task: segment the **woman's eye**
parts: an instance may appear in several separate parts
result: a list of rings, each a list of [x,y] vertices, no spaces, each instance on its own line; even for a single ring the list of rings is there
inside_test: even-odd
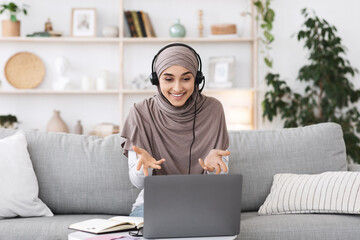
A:
[[[169,78],[165,78],[166,81],[171,81],[173,79]]]
[[[184,78],[185,82],[186,81],[190,80],[190,78]]]

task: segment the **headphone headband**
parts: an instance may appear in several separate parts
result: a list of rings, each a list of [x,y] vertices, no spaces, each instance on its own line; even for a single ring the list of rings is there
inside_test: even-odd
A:
[[[205,77],[203,76],[202,69],[202,62],[200,57],[198,53],[190,46],[186,44],[182,43],[171,43],[161,48],[158,52],[154,57],[152,61],[151,70],[150,80],[153,86],[154,85],[159,85],[159,79],[155,71],[154,66],[156,60],[160,53],[166,49],[172,47],[177,46],[181,46],[185,47],[189,49],[195,54],[199,64],[199,67],[197,73],[195,77],[195,84],[198,85],[203,81],[205,82]],[[202,88],[198,91],[201,92],[203,89],[205,84],[203,84]]]

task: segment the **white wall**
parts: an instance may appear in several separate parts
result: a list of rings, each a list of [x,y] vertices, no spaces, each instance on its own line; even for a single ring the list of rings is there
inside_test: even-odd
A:
[[[276,13],[274,28],[275,41],[273,45],[274,71],[279,72],[284,79],[288,80],[290,85],[296,88],[301,86],[295,81],[298,70],[306,61],[306,53],[299,42],[292,35],[298,31],[303,21],[300,11],[304,6],[315,10],[319,16],[325,18],[337,27],[345,45],[348,49],[348,56],[351,63],[360,70],[359,31],[356,25],[360,21],[360,16],[357,12],[360,6],[360,2],[355,0],[340,1],[330,0],[303,0],[295,1],[273,0],[272,5]],[[22,123],[20,128],[45,130],[46,124],[51,117],[53,109],[58,109],[72,132],[77,119],[83,120],[86,133],[94,125],[101,122],[107,122],[118,123],[120,114],[117,95],[106,96],[62,95],[0,95],[0,114],[15,114]],[[52,82],[56,77],[54,70],[54,60],[60,56],[65,56],[71,61],[71,67],[69,75],[75,85],[79,85],[81,76],[88,75],[96,77],[101,70],[105,69],[111,72],[111,86],[115,88],[118,86],[119,71],[118,46],[114,44],[77,44],[33,43],[29,44],[21,43],[10,43],[0,42],[0,78],[3,83],[3,89],[13,89],[5,80],[3,68],[8,58],[13,54],[20,51],[29,51],[37,54],[45,63],[47,72],[44,82],[38,87],[42,89],[50,88]],[[209,33],[209,25],[215,22],[238,22],[240,26],[244,24],[239,12],[250,9],[245,0],[210,1],[206,0],[193,1],[187,0],[170,1],[162,0],[143,1],[137,0],[125,0],[125,8],[129,10],[144,10],[149,13],[158,36],[167,36],[168,27],[179,17],[188,30],[188,36],[193,37],[197,35],[197,9],[204,9],[205,36]],[[51,18],[55,30],[63,31],[65,36],[70,36],[71,7],[96,7],[98,16],[98,26],[97,35],[102,37],[101,30],[105,25],[118,25],[118,0],[108,0],[104,1],[96,0],[65,0],[61,1],[49,0],[17,1],[18,3],[27,2],[30,6],[28,16],[20,16],[22,23],[21,31],[23,35],[37,31],[41,31],[47,18]],[[238,57],[237,74],[242,81],[236,83],[237,87],[250,87],[248,67],[249,52],[246,46],[236,46],[229,44],[225,44],[224,48],[215,48],[210,44],[193,44],[203,58],[205,75],[208,70],[206,62],[209,57],[230,54],[235,50],[244,53]],[[125,61],[131,60],[125,64],[125,77],[127,81],[140,73],[149,74],[150,68],[149,62],[162,44],[151,44],[137,45],[128,44],[125,50]],[[261,121],[261,112],[259,112],[259,128],[266,128],[282,127],[281,120],[270,123]],[[261,87],[266,69],[262,63],[262,56],[259,56],[260,67],[259,74],[259,82]],[[125,113],[135,101],[139,101],[142,96],[126,99]],[[247,37],[250,31],[247,26],[242,33]],[[354,82],[360,78],[357,74]],[[243,31],[239,26],[238,31]],[[6,16],[0,16],[1,20]]]
[[[273,32],[275,37],[271,54],[274,59],[274,64],[273,71],[279,73],[282,79],[286,80],[289,85],[299,92],[303,90],[303,85],[296,80],[300,68],[307,63],[308,52],[303,48],[303,42],[298,42],[295,34],[299,31],[304,21],[304,17],[301,14],[301,9],[306,8],[315,10],[318,16],[325,19],[331,24],[337,27],[339,36],[342,38],[342,44],[346,46],[347,50],[347,57],[354,68],[360,69],[360,30],[356,25],[360,20],[360,15],[357,13],[360,8],[360,1],[354,0],[339,1],[333,0],[301,0],[297,1],[273,0],[272,5],[276,13]],[[282,127],[282,122],[278,119],[271,123],[259,119],[260,128],[275,128]],[[352,79],[355,86],[360,87],[359,81],[360,79],[359,73]],[[266,70],[265,64],[261,64],[260,71],[260,76],[264,76]],[[259,55],[260,63],[262,63],[263,56]],[[263,78],[259,78],[260,83],[263,84]]]

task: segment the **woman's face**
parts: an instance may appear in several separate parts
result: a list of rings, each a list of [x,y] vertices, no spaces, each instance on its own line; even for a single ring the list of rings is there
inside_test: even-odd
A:
[[[181,66],[175,66],[170,67],[163,71],[163,72],[160,76],[159,82],[160,84],[160,88],[162,93],[168,100],[172,105],[178,107],[183,106],[192,94],[194,90],[195,79],[191,72],[187,69]]]

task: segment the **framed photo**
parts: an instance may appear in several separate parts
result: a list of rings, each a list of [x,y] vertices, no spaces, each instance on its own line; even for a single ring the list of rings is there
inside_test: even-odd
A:
[[[225,56],[221,57],[210,57],[209,62],[209,70],[210,74],[209,85],[210,88],[231,88],[233,85],[234,72],[235,58],[234,56]]]
[[[96,35],[96,9],[94,8],[73,8],[72,10],[71,31],[71,36],[74,37],[95,37]]]

